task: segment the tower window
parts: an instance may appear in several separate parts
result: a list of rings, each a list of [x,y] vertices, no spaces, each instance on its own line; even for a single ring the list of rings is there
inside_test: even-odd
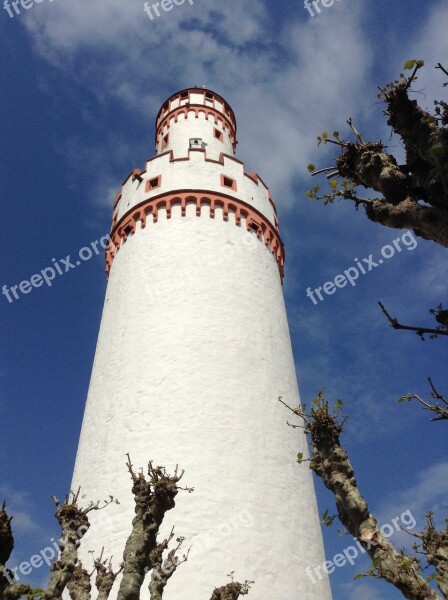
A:
[[[222,132],[215,128],[214,129],[214,134],[215,138],[222,142],[223,142],[223,134]]]
[[[161,186],[161,176],[158,176],[147,181],[146,184],[146,190],[144,191],[148,192]]]
[[[189,92],[187,91],[183,91],[185,92],[181,92],[180,97],[180,98],[184,99],[182,98],[188,98],[188,96]]]
[[[189,141],[189,146],[191,149],[200,148],[202,149],[206,147],[207,144],[203,142],[202,138],[190,138]]]
[[[237,184],[236,180],[229,177],[221,174],[221,186],[229,188],[235,191],[237,191]]]
[[[168,144],[169,138],[169,133],[168,133],[163,137],[162,142],[162,150],[165,149]]]

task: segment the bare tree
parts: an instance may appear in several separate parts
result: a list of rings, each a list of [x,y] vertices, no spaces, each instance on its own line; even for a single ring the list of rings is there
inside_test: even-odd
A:
[[[309,439],[311,452],[310,467],[334,495],[339,519],[349,534],[358,540],[372,561],[372,567],[367,575],[373,576],[391,583],[409,600],[448,600],[448,520],[445,530],[438,532],[435,528],[431,513],[427,517],[427,528],[418,536],[420,543],[413,548],[425,556],[427,564],[434,568],[434,574],[426,578],[422,575],[424,567],[415,555],[407,555],[402,551],[398,551],[379,529],[375,518],[369,511],[368,506],[357,485],[355,474],[346,452],[341,446],[340,438],[346,418],[339,418],[343,402],[337,401],[333,410],[324,396],[324,390],[320,390],[319,394],[313,401],[308,412],[305,406],[290,407],[279,399],[294,415],[300,418],[302,424],[288,423],[292,427],[303,428]],[[429,585],[432,579],[436,580],[441,596]],[[299,463],[306,462],[300,453],[297,458]]]
[[[344,199],[353,202],[356,208],[362,205],[369,220],[385,226],[398,229],[412,229],[415,235],[427,240],[431,240],[444,247],[448,247],[448,105],[444,100],[436,101],[433,113],[421,108],[415,99],[411,99],[412,85],[417,81],[417,73],[424,65],[423,60],[408,60],[403,68],[412,72],[407,78],[402,72],[400,78],[379,88],[378,99],[385,104],[384,114],[387,118],[387,123],[400,138],[406,153],[406,163],[400,165],[392,154],[387,152],[387,146],[380,141],[366,142],[350,117],[347,122],[354,136],[352,141],[341,138],[339,131],[334,131],[332,136],[326,131],[318,137],[318,144],[332,144],[341,149],[332,166],[316,169],[312,163],[307,167],[312,176],[325,176],[328,181],[328,190],[321,194],[319,183],[306,193],[307,198],[321,200],[326,204],[333,203],[335,199]],[[437,308],[429,310],[437,322],[436,327],[402,325],[380,305],[393,328],[414,331],[423,339],[426,333],[432,338],[442,335],[448,335],[448,312],[440,303]],[[361,187],[375,192],[376,197],[365,197],[358,194]],[[435,67],[448,77],[448,72],[440,63]]]
[[[306,195],[311,199],[322,200],[326,206],[338,198],[352,201],[357,209],[362,205],[368,218],[372,221],[388,227],[413,230],[416,235],[448,248],[448,103],[436,100],[434,114],[422,109],[410,96],[411,87],[424,63],[418,59],[405,62],[404,69],[412,71],[409,78],[400,73],[400,79],[379,88],[378,98],[384,102],[387,122],[401,139],[406,152],[406,164],[400,166],[381,141],[366,142],[350,118],[347,122],[354,135],[354,141],[343,140],[337,130],[330,136],[327,131],[318,137],[318,144],[332,143],[341,149],[332,166],[316,170],[313,164],[307,168],[313,176],[326,175],[329,190],[322,194],[318,183]],[[396,549],[382,533],[357,485],[354,470],[340,441],[345,419],[340,417],[343,402],[337,401],[334,408],[330,407],[322,389],[306,411],[306,407],[290,407],[280,400],[302,423],[289,425],[303,428],[309,439],[311,454],[310,467],[334,495],[338,517],[348,533],[358,540],[373,562],[368,574],[391,583],[409,600],[448,600],[448,523],[443,531],[436,531],[432,513],[426,516],[426,526],[422,533],[414,536],[419,541],[413,545],[414,555]],[[422,339],[448,335],[448,312],[440,305],[430,311],[437,323],[436,327],[404,325],[391,315],[380,301],[379,306],[392,327],[397,330],[415,331]],[[415,393],[400,397],[399,402],[415,400],[434,415],[433,421],[448,420],[448,402],[428,377],[433,402],[425,400]],[[371,198],[358,195],[360,186],[381,195]],[[423,570],[432,567],[433,573],[424,578]],[[436,581],[440,596],[431,585],[431,581]],[[299,454],[298,463],[304,462],[303,455]],[[448,74],[442,65],[435,67]],[[326,521],[332,522],[333,517],[327,517]],[[419,557],[424,556],[424,565]]]
[[[332,143],[342,148],[333,166],[316,171],[313,164],[308,169],[315,175],[325,173],[329,181],[330,191],[319,196],[319,185],[309,192],[307,197],[324,200],[327,204],[333,202],[335,198],[343,198],[364,206],[367,217],[374,222],[393,228],[413,230],[416,235],[448,248],[448,103],[437,100],[434,115],[419,107],[416,100],[410,98],[411,86],[417,79],[417,72],[425,64],[420,59],[405,62],[405,70],[413,70],[409,78],[400,73],[400,79],[379,88],[378,98],[384,101],[387,123],[402,140],[406,153],[406,164],[398,165],[395,157],[385,151],[386,147],[381,141],[366,142],[354,126],[351,118],[347,121],[355,136],[355,142],[342,139],[336,130],[331,138],[327,131],[318,137],[318,143]],[[365,198],[358,195],[358,187],[369,188],[381,195],[375,198]],[[447,71],[439,63],[438,68],[448,75]]]
[[[175,507],[175,498],[179,490],[191,492],[191,488],[182,488],[178,485],[184,472],[178,473],[177,466],[173,475],[168,474],[165,469],[149,462],[146,478],[142,471],[135,473],[128,454],[127,466],[132,479],[132,488],[135,504],[135,516],[132,522],[132,530],[126,542],[121,567],[114,573],[110,559],[103,560],[102,554],[94,562],[92,572],[87,571],[78,558],[78,549],[82,538],[90,527],[88,515],[92,510],[100,510],[115,500],[111,497],[104,505],[91,503],[85,510],[78,506],[79,491],[68,495],[63,504],[53,497],[57,508],[56,517],[61,527],[60,552],[58,560],[53,564],[48,585],[45,590],[35,589],[28,585],[19,585],[14,582],[14,574],[5,566],[15,545],[11,525],[12,517],[7,514],[5,502],[0,511],[0,600],[17,600],[24,596],[46,600],[62,600],[62,594],[67,589],[72,600],[91,600],[91,579],[96,571],[95,583],[98,593],[98,600],[107,600],[118,575],[122,573],[117,600],[139,600],[146,575],[150,574],[149,591],[151,600],[162,600],[165,587],[179,565],[188,560],[188,551],[179,558],[177,554],[183,543],[183,538],[177,538],[177,545],[170,550],[169,545],[174,536],[173,530],[168,538],[159,543],[158,536],[160,527],[167,512]],[[213,591],[211,600],[236,600],[241,596],[247,594],[252,582],[232,582]]]

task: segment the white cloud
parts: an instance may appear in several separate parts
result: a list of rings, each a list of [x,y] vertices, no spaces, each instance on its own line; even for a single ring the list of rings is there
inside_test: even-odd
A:
[[[360,597],[363,600],[384,600],[384,596],[382,593],[381,595],[374,590],[372,586],[365,582],[359,582],[357,581],[352,583],[341,585],[340,588],[344,590],[344,597],[348,600],[359,600]]]
[[[361,7],[340,5],[320,15],[319,19],[293,22],[277,29],[274,39],[264,2],[258,0],[250,3],[250,10],[238,0],[229,0],[225,3],[197,1],[193,6],[183,5],[153,21],[149,20],[143,11],[141,1],[101,0],[78,0],[77,2],[43,5],[25,15],[24,22],[42,56],[88,86],[98,97],[109,96],[118,98],[128,110],[137,111],[146,118],[154,117],[163,99],[154,95],[154,88],[174,91],[179,88],[204,84],[223,94],[234,107],[240,127],[240,159],[250,158],[249,170],[256,169],[269,184],[278,202],[295,202],[292,181],[296,175],[307,177],[306,166],[314,157],[316,135],[326,126],[333,126],[333,115],[359,113],[372,59],[361,25]],[[132,146],[133,139],[122,140],[122,144]],[[99,154],[107,157],[104,142]],[[83,169],[89,167],[87,156]]]
[[[434,68],[440,61],[447,68],[446,62],[448,55],[448,39],[447,35],[448,27],[448,13],[445,0],[434,3],[430,10],[429,18],[422,28],[421,34],[417,40],[409,43],[406,58],[420,58],[425,60],[425,67],[421,72],[419,79],[415,86],[416,91],[421,89],[423,93],[415,96],[418,101],[424,108],[433,109],[433,100],[442,98],[443,94],[443,89],[442,84],[447,81],[447,77],[439,70]]]
[[[448,461],[435,464],[416,474],[414,483],[407,488],[394,492],[383,504],[379,513],[379,522],[385,523],[395,516],[400,515],[403,511],[410,510],[417,522],[420,528],[423,524],[423,517],[428,511],[433,511],[437,520],[444,518],[447,510],[448,484]]]

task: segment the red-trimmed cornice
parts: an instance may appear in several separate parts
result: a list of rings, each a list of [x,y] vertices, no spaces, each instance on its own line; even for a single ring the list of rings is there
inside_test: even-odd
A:
[[[215,125],[217,124],[219,119],[226,123],[229,130],[234,151],[235,151],[237,142],[236,137],[236,125],[228,116],[217,109],[205,105],[197,104],[185,104],[172,110],[166,114],[156,129],[155,138],[156,151],[159,138],[164,136],[164,127],[169,125],[171,120],[174,119],[176,123],[178,120],[179,114],[184,114],[187,120],[189,113],[194,112],[195,114],[195,118],[199,118],[199,113],[203,112],[207,118],[211,114],[214,118]]]
[[[231,107],[222,96],[211,90],[204,88],[187,88],[177,92],[169,97],[163,104],[158,113],[156,119],[156,129],[158,129],[161,119],[168,115],[171,109],[171,103],[176,100],[183,101],[187,98],[187,102],[189,103],[190,97],[190,93],[202,95],[208,100],[213,100],[217,99],[224,108],[225,113],[228,114],[233,126],[235,133],[237,128],[235,115]],[[209,107],[209,105],[204,104],[204,106]]]
[[[269,249],[276,259],[278,264],[281,278],[283,281],[285,256],[283,244],[276,228],[263,214],[245,202],[225,194],[199,190],[178,190],[178,191],[162,194],[143,201],[127,212],[114,226],[111,232],[110,241],[106,254],[106,272],[109,273],[114,258],[122,245],[129,237],[137,233],[137,223],[141,222],[141,228],[145,228],[148,223],[148,218],[152,216],[152,223],[157,223],[159,216],[159,209],[165,209],[167,219],[171,217],[173,205],[180,205],[182,217],[186,215],[186,207],[189,203],[196,205],[196,217],[207,216],[214,219],[217,206],[221,208],[224,221],[229,221],[229,215],[234,215],[235,225],[240,227],[243,218],[247,230],[253,230],[257,236]],[[203,212],[204,207],[209,209],[208,215]]]

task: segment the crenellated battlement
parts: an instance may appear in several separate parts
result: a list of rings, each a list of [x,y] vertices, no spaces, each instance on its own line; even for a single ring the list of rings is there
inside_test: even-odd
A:
[[[124,182],[114,204],[112,227],[138,204],[159,195],[181,189],[200,189],[232,197],[236,200],[242,200],[259,212],[278,230],[278,222],[275,204],[271,197],[269,189],[260,177],[255,173],[248,173],[243,162],[234,157],[222,153],[217,160],[208,157],[205,150],[188,150],[187,156],[175,158],[172,151],[150,158],[146,163],[144,172],[135,168],[128,176]]]

